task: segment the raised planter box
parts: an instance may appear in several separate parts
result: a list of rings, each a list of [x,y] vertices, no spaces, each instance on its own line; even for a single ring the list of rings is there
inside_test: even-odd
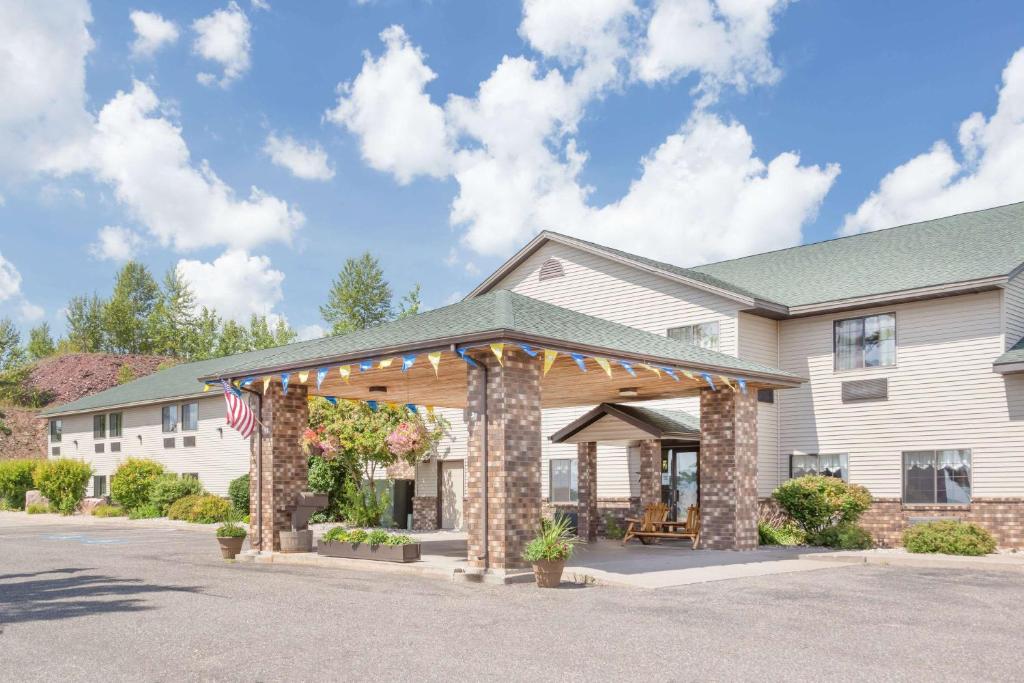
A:
[[[317,551],[320,556],[371,560],[406,563],[419,560],[421,555],[421,549],[418,543],[397,546],[379,545],[373,546],[365,542],[356,543],[320,540],[317,546]]]

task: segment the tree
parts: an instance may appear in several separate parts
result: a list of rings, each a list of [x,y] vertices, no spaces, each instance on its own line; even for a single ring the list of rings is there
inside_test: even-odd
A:
[[[421,306],[421,287],[419,283],[416,283],[408,294],[404,295],[399,305],[399,312],[397,318],[400,319],[418,314]]]
[[[0,435],[9,436],[11,433],[11,429],[6,426],[5,421],[6,416],[4,412],[0,409]]]
[[[216,351],[215,356],[220,357],[240,353],[250,349],[249,330],[233,320],[229,319],[224,321],[217,339]]]
[[[384,278],[379,261],[368,252],[359,257],[347,259],[337,278],[333,281],[326,305],[320,307],[322,318],[332,327],[333,334],[342,334],[367,328],[390,320],[393,315],[391,286]]]
[[[204,306],[195,321],[192,336],[189,340],[186,356],[189,360],[205,360],[215,357],[219,332],[221,324],[220,318],[215,311]]]
[[[145,266],[135,261],[129,261],[122,268],[117,275],[112,296],[103,309],[103,318],[107,350],[117,353],[150,353],[153,349],[153,341],[151,335],[151,316],[161,297],[161,292],[159,286]]]
[[[13,369],[23,364],[26,359],[24,351],[21,346],[21,338],[18,330],[9,318],[2,318],[0,322],[0,372]]]
[[[68,333],[66,343],[62,344],[68,352],[100,352],[105,347],[104,314],[105,302],[94,293],[92,297],[80,296],[72,298],[68,303],[66,316]]]
[[[32,360],[38,360],[53,355],[56,351],[56,347],[52,338],[48,323],[44,322],[37,327],[30,330],[29,341],[27,348],[28,353]]]
[[[159,300],[154,307],[149,319],[150,336],[152,341],[152,350],[161,355],[189,358],[195,345],[194,338],[198,332],[197,327],[198,320],[195,314],[195,296],[188,283],[174,266],[165,275]]]

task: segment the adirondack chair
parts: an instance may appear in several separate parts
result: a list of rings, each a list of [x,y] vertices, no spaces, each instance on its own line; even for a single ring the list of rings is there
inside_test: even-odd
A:
[[[633,538],[638,538],[644,546],[648,544],[647,535],[655,532],[659,525],[667,520],[669,509],[665,502],[650,503],[645,509],[642,519],[630,518],[625,519],[629,524],[622,542],[623,546]]]
[[[691,539],[693,548],[697,547],[700,534],[700,514],[698,506],[689,506],[686,521],[667,521],[668,509],[664,503],[653,503],[646,508],[643,520],[629,519],[630,525],[623,540],[623,544],[632,538],[637,538],[645,545],[649,544],[650,539],[666,538],[671,539]]]

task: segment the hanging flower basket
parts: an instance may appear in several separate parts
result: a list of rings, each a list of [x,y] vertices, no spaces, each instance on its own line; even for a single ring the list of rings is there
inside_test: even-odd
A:
[[[402,421],[386,438],[386,442],[389,452],[400,458],[407,458],[421,455],[429,446],[428,435],[423,425],[417,421]]]

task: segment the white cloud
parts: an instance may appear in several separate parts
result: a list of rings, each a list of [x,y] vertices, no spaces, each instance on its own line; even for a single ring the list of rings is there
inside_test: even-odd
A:
[[[219,315],[241,322],[247,322],[252,314],[271,315],[275,305],[284,299],[281,286],[285,276],[283,272],[273,269],[269,257],[252,255],[240,250],[228,250],[212,262],[182,259],[177,264],[178,271],[191,286],[196,296],[197,309],[204,306],[216,309]]]
[[[251,0],[251,6],[254,10],[261,11],[267,11],[271,10],[271,5],[265,0]]]
[[[319,144],[304,145],[286,134],[283,138],[271,133],[266,140],[264,151],[274,163],[287,169],[296,177],[309,180],[328,180],[334,177],[336,171],[329,165],[327,154]]]
[[[297,341],[303,341],[321,338],[328,335],[329,331],[320,325],[318,324],[310,324],[298,328],[297,333]]]
[[[457,303],[463,299],[465,295],[460,291],[454,291],[447,296],[443,303],[445,306]]]
[[[1002,84],[995,113],[989,118],[976,111],[961,123],[958,137],[960,160],[948,143],[941,140],[934,143],[929,151],[915,157],[891,171],[855,212],[846,216],[840,234],[847,235],[1024,200],[1024,62],[1024,49],[1020,49],[1012,57],[1002,73]]]
[[[21,286],[22,278],[17,268],[0,253],[0,302],[10,299],[19,294]]]
[[[366,52],[361,72],[353,81],[339,85],[339,97],[336,107],[325,112],[326,119],[349,130],[359,137],[363,159],[373,168],[391,173],[404,185],[417,175],[445,176],[451,161],[443,109],[432,103],[424,90],[425,85],[436,78],[436,74],[424,64],[424,56],[417,46],[412,45],[401,27],[392,25],[379,35],[386,46],[385,54],[376,59]]]
[[[775,29],[774,18],[788,5],[788,0],[658,0],[646,31],[646,35],[634,61],[634,76],[648,83],[681,78],[693,73],[699,74],[700,80],[697,88],[702,94],[702,105],[714,101],[722,85],[732,85],[744,93],[750,85],[774,83],[781,75],[773,62],[768,42]]]
[[[245,73],[250,68],[250,42],[251,26],[248,18],[236,2],[232,0],[226,7],[194,21],[192,27],[197,35],[193,45],[194,52],[206,59],[219,63],[223,68],[223,74],[218,83],[223,89]],[[212,85],[216,80],[216,76],[208,73],[199,73],[196,79],[203,85]]]
[[[94,46],[87,28],[92,18],[87,0],[67,0],[40,3],[34,0],[8,0],[0,4],[0,89],[4,103],[0,110],[0,181],[20,182],[30,178],[34,173],[47,170],[61,149],[88,134],[91,118],[85,108],[85,58]]]
[[[133,231],[119,226],[105,226],[98,231],[98,240],[89,246],[89,251],[96,259],[123,262],[135,258],[140,250],[145,245],[142,237]]]
[[[163,18],[160,14],[138,10],[132,10],[129,15],[136,35],[131,47],[133,56],[138,58],[145,57],[150,57],[160,49],[177,41],[179,37],[179,29],[174,22]]]
[[[120,92],[100,110],[92,138],[64,160],[63,173],[87,169],[114,188],[116,198],[161,244],[182,250],[221,245],[243,249],[271,240],[288,241],[305,220],[303,214],[282,200],[252,188],[247,199],[237,199],[233,190],[218,177],[205,160],[194,167],[180,129],[166,118],[157,114],[161,103],[149,86],[137,81],[130,92]]]
[[[19,308],[19,316],[24,322],[33,323],[42,319],[45,315],[45,309],[26,300],[23,300]]]

